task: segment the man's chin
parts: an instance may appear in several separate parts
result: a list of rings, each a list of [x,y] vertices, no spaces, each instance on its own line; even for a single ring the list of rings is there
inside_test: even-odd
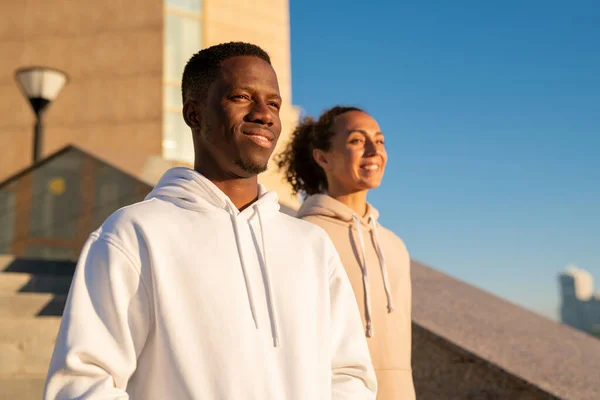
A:
[[[269,163],[259,163],[250,161],[238,160],[236,164],[242,171],[251,176],[260,174],[266,171]]]

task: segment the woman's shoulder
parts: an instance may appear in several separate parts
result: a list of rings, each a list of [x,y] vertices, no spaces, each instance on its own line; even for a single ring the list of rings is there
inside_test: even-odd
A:
[[[299,218],[302,220],[310,222],[319,226],[326,230],[333,226],[348,226],[349,224],[336,218],[322,215],[307,215]]]
[[[402,239],[395,233],[378,222],[377,224],[378,234],[381,239],[385,240],[386,243],[399,251],[407,251],[406,245]]]

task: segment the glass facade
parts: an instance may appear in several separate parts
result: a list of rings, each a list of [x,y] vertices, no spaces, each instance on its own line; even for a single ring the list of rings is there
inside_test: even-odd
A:
[[[202,4],[201,0],[166,0],[165,3],[167,7],[179,10],[191,12],[200,13],[201,12]]]
[[[181,113],[182,106],[181,91],[181,79],[184,67],[191,56],[202,48],[202,0],[165,0],[164,27],[164,43],[163,110],[163,156],[168,159],[193,163],[194,156],[191,132],[183,120]]]

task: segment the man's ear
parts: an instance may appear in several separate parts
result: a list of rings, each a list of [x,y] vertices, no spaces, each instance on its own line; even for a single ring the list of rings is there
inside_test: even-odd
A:
[[[328,159],[327,158],[327,154],[322,150],[318,149],[314,149],[312,155],[315,161],[319,166],[325,170],[329,165]]]
[[[187,125],[192,129],[196,129],[201,127],[201,123],[202,105],[196,101],[188,99],[184,102],[182,113],[183,113],[183,117]]]

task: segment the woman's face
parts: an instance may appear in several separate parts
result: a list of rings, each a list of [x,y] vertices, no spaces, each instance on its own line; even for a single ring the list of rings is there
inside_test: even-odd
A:
[[[347,194],[376,188],[380,185],[383,175],[387,160],[387,155],[384,145],[384,136],[377,122],[366,113],[358,111],[350,111],[336,117],[332,129],[334,134],[331,140],[331,147],[329,151],[315,150],[313,155],[318,163],[325,171],[327,177],[330,194]]]

